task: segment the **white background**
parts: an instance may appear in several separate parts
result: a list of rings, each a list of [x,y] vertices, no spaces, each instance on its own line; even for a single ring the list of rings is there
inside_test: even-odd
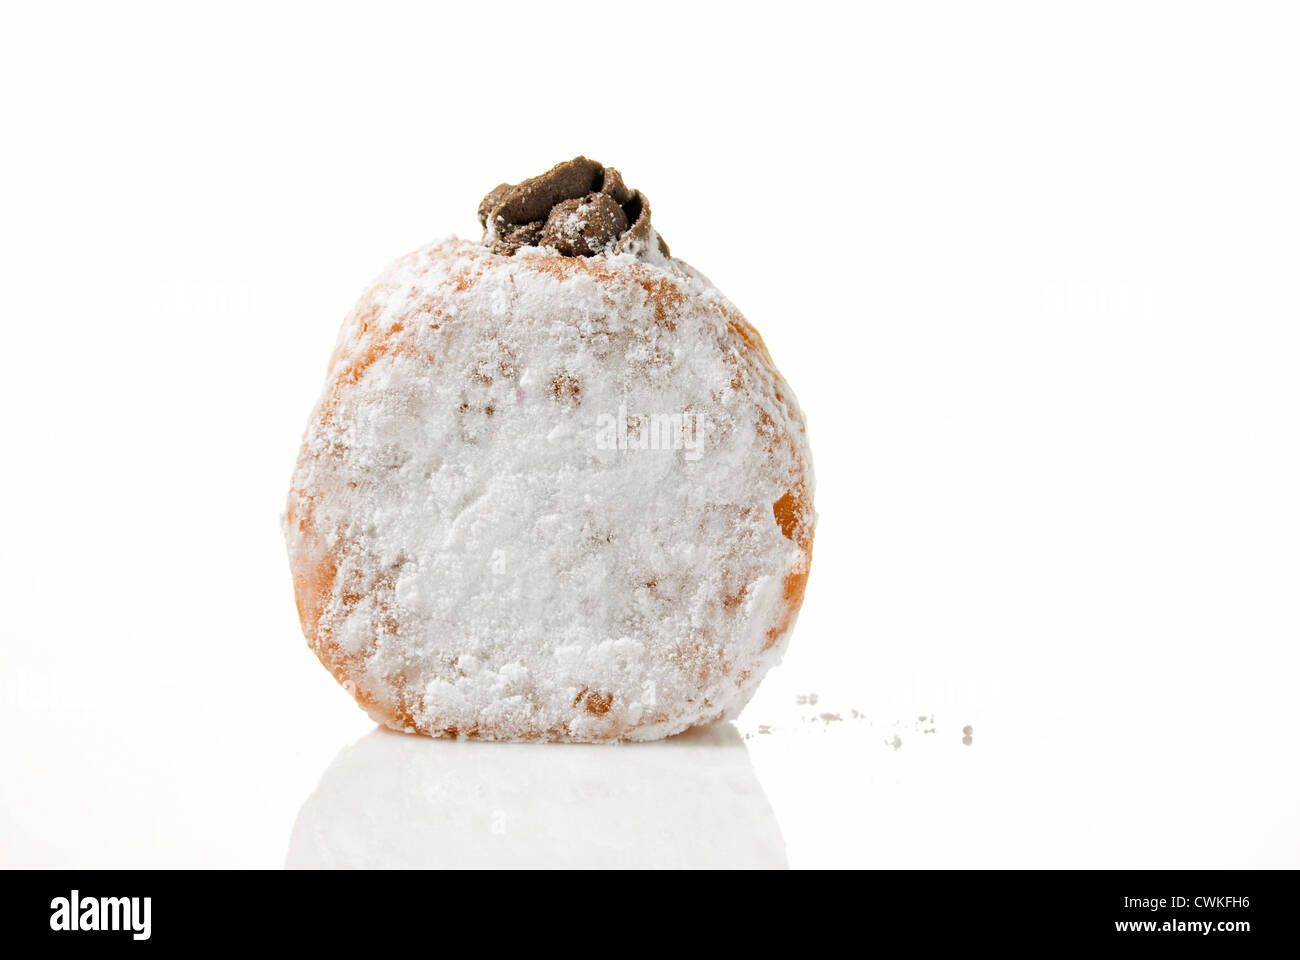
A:
[[[1300,866],[1300,602],[1300,273],[1300,24],[1285,4],[1006,3],[522,5],[7,5],[0,17],[0,315],[3,319],[0,628],[0,865],[279,865],[323,861],[452,863],[696,862],[716,831],[722,862],[801,866]],[[652,747],[572,748],[448,744],[379,734],[313,659],[298,629],[277,515],[338,323],[368,280],[397,255],[448,232],[476,237],[479,196],[580,152],[616,166],[647,195],[673,252],[706,271],[760,329],[810,419],[821,518],[808,598],[788,655],[735,727]]]

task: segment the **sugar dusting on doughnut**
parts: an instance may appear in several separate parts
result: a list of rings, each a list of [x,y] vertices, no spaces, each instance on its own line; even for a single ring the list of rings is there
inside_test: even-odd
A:
[[[433,736],[584,741],[660,738],[739,710],[782,652],[802,600],[813,540],[812,469],[803,415],[757,333],[707,279],[668,252],[649,222],[649,204],[609,169],[579,157],[532,181],[496,188],[480,208],[486,239],[437,242],[397,260],[369,289],[342,325],[323,392],[309,422],[288,499],[285,528],[303,633],[324,664],[377,720],[397,729]]]

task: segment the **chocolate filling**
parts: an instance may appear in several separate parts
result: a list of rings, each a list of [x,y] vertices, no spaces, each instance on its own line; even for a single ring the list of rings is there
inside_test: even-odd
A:
[[[668,247],[651,227],[649,203],[642,193],[627,188],[617,170],[580,156],[556,166],[544,174],[513,185],[503,183],[488,193],[478,206],[478,217],[484,228],[483,242],[497,253],[510,256],[523,246],[548,246],[567,256],[593,256],[608,252],[644,254],[653,242],[664,256],[669,256]]]

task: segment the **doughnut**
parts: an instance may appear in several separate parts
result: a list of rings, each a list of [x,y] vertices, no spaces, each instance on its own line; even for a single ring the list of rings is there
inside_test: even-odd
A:
[[[376,721],[396,730],[446,738],[588,742],[659,739],[740,711],[786,648],[808,581],[815,522],[813,472],[804,416],[756,330],[702,274],[672,254],[651,223],[649,202],[614,170],[580,156],[528,181],[496,187],[479,204],[482,240],[441,239],[398,259],[373,283],[343,322],[293,473],[283,523],[302,632],[320,661]]]

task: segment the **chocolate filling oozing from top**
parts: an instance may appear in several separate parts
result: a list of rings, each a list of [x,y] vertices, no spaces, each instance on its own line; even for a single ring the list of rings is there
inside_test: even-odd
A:
[[[662,255],[669,256],[668,247],[651,226],[649,203],[643,193],[627,188],[617,170],[580,156],[556,166],[544,174],[513,185],[503,183],[488,193],[478,206],[478,217],[484,228],[483,243],[497,253],[510,256],[523,246],[548,246],[565,256],[594,256],[605,253],[630,252],[641,256],[654,245]]]

